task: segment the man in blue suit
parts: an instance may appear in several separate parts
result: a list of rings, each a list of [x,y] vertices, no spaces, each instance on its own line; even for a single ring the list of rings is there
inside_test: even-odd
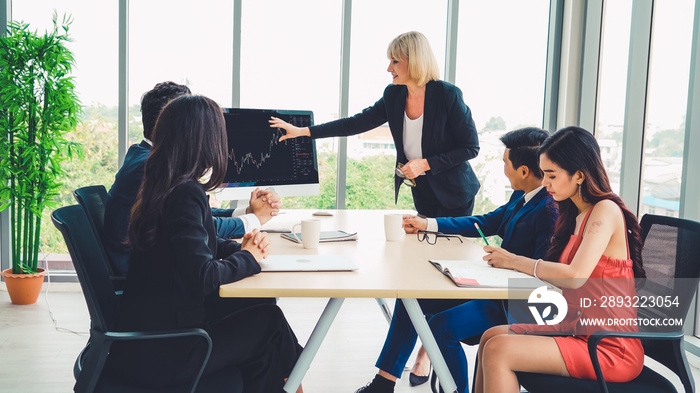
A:
[[[511,252],[535,258],[543,258],[549,246],[557,214],[552,198],[542,186],[543,175],[538,164],[538,148],[550,134],[534,126],[509,132],[500,138],[506,147],[503,155],[504,171],[514,191],[508,203],[485,215],[450,218],[425,218],[417,216],[404,216],[404,230],[409,233],[425,230],[474,237],[480,236],[474,224],[479,224],[485,236],[499,235],[503,239],[502,247]],[[501,308],[497,301],[488,300],[441,299],[419,299],[423,311],[429,318],[429,325],[458,387],[459,392],[468,392],[468,375],[466,357],[459,340],[479,335],[492,326],[504,323]],[[357,393],[372,393],[393,392],[394,383],[401,374],[416,342],[416,333],[401,301],[397,300],[393,318],[381,354],[375,366],[380,370],[371,383],[357,391]],[[412,386],[425,382],[430,369],[429,361],[425,352],[421,347],[409,380]]]
[[[110,262],[117,272],[125,276],[127,272],[130,249],[126,241],[130,214],[143,178],[145,163],[151,148],[150,138],[160,111],[171,100],[179,96],[191,93],[189,87],[171,82],[162,82],[142,96],[141,106],[144,140],[131,146],[109,192],[105,208],[103,243]],[[279,195],[269,190],[256,190],[251,195],[250,205],[246,208],[230,209],[212,209],[218,237],[225,238],[240,237],[256,228],[260,227],[278,213],[280,204]]]
[[[514,191],[509,201],[492,212],[480,216],[431,218],[424,218],[413,216],[404,218],[404,228],[407,233],[415,233],[418,229],[449,234],[460,234],[466,237],[481,237],[474,224],[478,224],[485,236],[499,235],[502,239],[501,247],[511,252],[536,258],[543,258],[548,250],[556,215],[553,211],[552,198],[542,186],[542,174],[538,165],[537,149],[541,143],[548,136],[548,132],[532,127],[506,133],[501,139],[506,147],[503,156],[505,175],[509,180]]]

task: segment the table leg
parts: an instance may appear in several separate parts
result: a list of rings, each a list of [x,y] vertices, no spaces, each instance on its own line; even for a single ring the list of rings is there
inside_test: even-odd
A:
[[[441,385],[444,391],[457,393],[457,388],[455,383],[434,338],[419,304],[416,299],[401,299],[409,316],[424,347],[429,356],[433,367],[439,379]]]
[[[381,309],[384,316],[388,323],[391,324],[392,314],[387,304],[387,300],[384,298],[376,298],[376,300]]]
[[[330,298],[327,304],[296,363],[287,381],[284,386],[284,391],[288,393],[295,393],[300,385],[304,376],[308,370],[312,361],[325,337],[339,310],[345,298]]]

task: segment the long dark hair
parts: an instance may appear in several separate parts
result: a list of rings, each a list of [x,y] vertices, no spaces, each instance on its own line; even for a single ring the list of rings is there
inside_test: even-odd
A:
[[[627,229],[627,238],[635,277],[640,278],[645,277],[642,259],[642,250],[641,229],[636,216],[628,210],[620,197],[612,192],[611,186],[601,158],[599,145],[591,133],[579,127],[567,127],[556,132],[543,143],[539,150],[539,154],[546,154],[548,159],[566,171],[572,176],[578,171],[584,174],[585,179],[581,185],[581,196],[585,202],[593,204],[606,199],[614,202],[622,209]],[[548,260],[557,261],[561,255],[575,229],[578,210],[571,198],[558,203],[559,209],[559,215],[554,230],[551,246],[546,257]]]
[[[143,181],[135,203],[132,209],[129,231],[129,242],[132,248],[142,250],[154,242],[158,229],[157,224],[161,216],[165,201],[175,187],[190,181],[198,181],[210,173],[210,177],[202,186],[205,191],[212,190],[221,184],[225,174],[227,165],[227,140],[222,110],[213,100],[202,96],[186,95],[176,98],[164,107],[157,120],[153,134],[153,148],[146,162]]]

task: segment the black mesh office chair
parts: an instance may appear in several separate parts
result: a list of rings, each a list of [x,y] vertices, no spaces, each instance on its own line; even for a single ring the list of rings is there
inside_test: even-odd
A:
[[[102,238],[104,230],[104,220],[106,203],[108,194],[106,188],[102,185],[93,185],[79,188],[73,191],[73,196],[84,209],[89,223],[94,232],[97,241],[100,245],[100,249],[104,251],[104,246],[102,242]],[[124,281],[125,277],[121,276],[104,252],[104,258],[108,262],[107,266],[109,271],[110,278],[118,294],[123,290]]]
[[[654,215],[644,215],[641,220],[642,234],[644,245],[642,257],[647,276],[646,282],[638,291],[638,296],[668,296],[672,299],[678,296],[679,307],[638,308],[638,318],[680,318],[684,320],[696,291],[700,269],[700,223],[688,220]],[[695,391],[694,381],[685,355],[683,326],[678,326],[671,332],[602,332],[592,335],[589,340],[589,352],[599,381],[529,373],[517,373],[521,385],[531,393],[551,392],[554,386],[559,391],[578,392],[677,392],[673,384],[664,377],[646,366],[638,377],[627,383],[606,383],[598,366],[596,346],[603,337],[641,337],[646,355],[666,366],[679,377],[686,392],[691,393]]]
[[[212,345],[210,337],[204,330],[195,328],[163,332],[114,332],[113,328],[117,317],[118,299],[109,277],[108,264],[91,227],[84,209],[76,204],[57,209],[51,215],[53,223],[62,233],[71,257],[90,313],[91,323],[89,343],[80,354],[76,363],[76,383],[74,388],[75,392],[152,392],[242,392],[242,379],[239,369],[231,367],[206,378],[200,378],[209,357]],[[192,383],[187,386],[173,387],[166,389],[149,389],[131,385],[114,374],[107,365],[111,346],[115,341],[171,339],[189,337],[201,346],[201,367],[197,370],[182,370],[193,373]]]

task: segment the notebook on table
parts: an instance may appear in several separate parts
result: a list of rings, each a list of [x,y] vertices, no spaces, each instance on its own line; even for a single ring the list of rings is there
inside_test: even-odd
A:
[[[548,284],[527,274],[513,270],[496,268],[489,265],[483,261],[457,260],[428,260],[434,266],[442,273],[453,281],[455,285],[462,287],[472,287],[477,286],[482,287],[505,288],[514,286],[525,288],[536,288],[540,286]],[[514,281],[510,279],[521,279],[518,281]]]
[[[345,256],[341,255],[271,255],[264,259],[260,263],[263,272],[323,271],[350,271],[357,270],[358,266],[351,260]]]

